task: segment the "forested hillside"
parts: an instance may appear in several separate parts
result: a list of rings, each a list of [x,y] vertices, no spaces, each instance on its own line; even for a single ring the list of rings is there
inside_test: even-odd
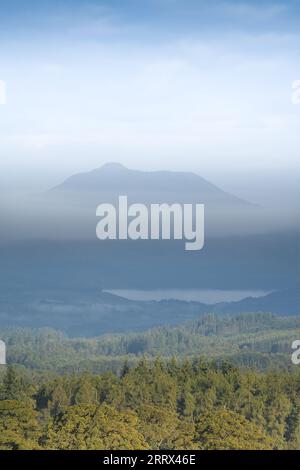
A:
[[[9,327],[38,328],[48,327],[60,331],[71,337],[93,337],[105,334],[127,334],[164,326],[177,326],[196,319],[201,315],[212,313],[222,316],[245,313],[271,312],[279,316],[295,316],[299,315],[300,293],[300,288],[292,288],[275,291],[260,297],[247,297],[238,301],[219,302],[214,304],[208,304],[196,301],[178,300],[172,298],[163,300],[131,300],[99,289],[83,288],[84,281],[72,289],[64,285],[65,279],[72,277],[73,273],[68,271],[60,282],[59,288],[39,291],[26,287],[25,292],[9,284],[7,280],[7,269],[1,277],[1,263],[0,265],[0,329]],[[50,258],[62,260],[63,252],[58,254],[54,252]],[[65,269],[61,266],[58,273],[56,264],[54,268],[55,278]],[[85,269],[80,265],[76,271],[76,276]],[[14,276],[16,275],[16,266],[10,269]],[[36,283],[38,284],[42,276],[41,272]],[[2,262],[5,266],[12,259]],[[41,258],[44,253],[37,249]],[[63,251],[69,253],[69,246]],[[26,265],[30,265],[30,256]],[[92,270],[94,278],[98,276]],[[165,264],[170,264],[166,259]],[[145,265],[150,265],[145,260]],[[26,251],[28,257],[30,251]],[[119,269],[119,259],[117,265]],[[175,269],[176,277],[178,273]]]
[[[256,313],[233,316],[206,315],[178,327],[164,327],[127,335],[105,335],[94,338],[68,338],[58,331],[47,329],[2,329],[0,334],[7,344],[9,366],[0,367],[0,448],[6,449],[271,449],[300,448],[300,370],[291,363],[291,342],[300,337],[300,317],[278,317],[271,314]]]
[[[131,363],[136,363],[139,357],[144,356],[151,358],[158,356],[165,357],[193,357],[201,355],[216,358],[230,358],[231,362],[246,366],[262,369],[291,366],[291,345],[294,340],[300,337],[300,317],[278,317],[271,314],[260,313],[235,316],[220,316],[212,314],[200,317],[196,320],[177,327],[162,327],[139,333],[112,335],[105,335],[94,338],[68,338],[60,332],[48,329],[0,329],[0,337],[7,342],[8,362],[20,364],[27,367],[40,370],[49,369],[60,372],[82,371],[87,370],[100,373],[106,370],[118,370],[125,358]]]

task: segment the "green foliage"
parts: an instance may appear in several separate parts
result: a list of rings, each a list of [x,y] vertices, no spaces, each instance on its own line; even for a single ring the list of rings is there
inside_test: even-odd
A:
[[[196,449],[197,447],[194,441],[195,428],[194,423],[190,422],[190,423],[182,421],[175,412],[164,408],[153,405],[144,404],[139,407],[137,411],[140,421],[139,427],[151,449]]]
[[[132,411],[119,411],[107,405],[76,405],[67,408],[51,419],[48,425],[43,443],[45,447],[49,449],[84,450],[101,450],[106,449],[115,450],[119,449],[123,450],[146,449],[147,445],[142,434],[137,431],[137,417]]]
[[[0,332],[8,347],[8,361],[16,365],[0,368],[0,449],[7,449],[214,449],[300,449],[300,373],[290,365],[291,342],[300,332],[300,318],[287,317],[281,318],[269,314],[255,314],[221,317],[214,315],[203,315],[199,319],[177,327],[159,328],[145,332],[126,335],[107,335],[96,338],[70,339],[53,330],[8,329]]]
[[[48,329],[33,330],[27,329],[1,329],[0,335],[8,344],[8,363],[18,363],[30,368],[42,370],[52,370],[62,373],[79,372],[88,370],[95,373],[102,373],[109,370],[119,371],[122,363],[126,374],[126,367],[137,363],[138,359],[142,356],[153,358],[159,354],[162,358],[175,356],[184,357],[192,357],[202,355],[217,358],[227,356],[231,361],[243,366],[265,370],[276,365],[281,368],[287,368],[290,364],[291,341],[300,334],[300,317],[285,317],[281,318],[267,313],[252,313],[235,316],[220,316],[213,314],[202,315],[198,319],[176,327],[162,327],[140,333],[105,335],[95,338],[66,338],[62,333]]]
[[[300,397],[300,372],[270,371],[264,373],[238,367],[227,361],[207,361],[202,357],[181,361],[173,357],[169,360],[157,359],[153,361],[142,358],[135,367],[121,364],[119,374],[108,372],[98,375],[88,373],[57,375],[50,373],[35,374],[21,368],[7,368],[0,389],[0,448],[5,449],[33,449],[38,448],[65,449],[299,449]]]
[[[27,401],[27,403],[20,402],[16,400],[0,400],[0,450],[31,450],[39,448],[40,427],[37,418],[38,418],[38,414]]]
[[[224,409],[212,411],[201,416],[196,428],[197,435],[196,440],[198,440],[202,450],[270,450],[275,448],[275,442],[263,430],[256,425],[248,421],[242,416],[237,413]]]

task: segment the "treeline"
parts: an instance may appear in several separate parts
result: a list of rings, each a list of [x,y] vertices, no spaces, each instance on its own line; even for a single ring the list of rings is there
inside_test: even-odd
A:
[[[241,365],[265,369],[269,367],[290,367],[291,342],[300,336],[300,317],[286,317],[282,318],[266,313],[254,313],[235,316],[228,316],[222,317],[212,314],[202,316],[198,319],[176,327],[165,327],[157,328],[141,333],[105,335],[94,338],[68,338],[61,333],[50,329],[33,330],[29,329],[0,329],[0,337],[7,342],[8,362],[21,364],[31,368],[40,369],[50,369],[62,372],[88,370],[99,373],[109,369],[117,371],[126,356],[133,365],[140,356],[154,357],[192,356],[203,355],[213,357],[228,357],[234,362]]]
[[[293,374],[281,372],[262,373],[238,368],[227,362],[214,361],[208,362],[201,358],[179,362],[174,358],[165,362],[157,358],[153,361],[141,359],[136,366],[130,368],[125,361],[119,375],[108,372],[102,375],[84,374],[74,374],[61,376],[50,373],[36,374],[11,366],[2,370],[2,380],[0,384],[0,449],[221,449],[300,449],[300,371]]]

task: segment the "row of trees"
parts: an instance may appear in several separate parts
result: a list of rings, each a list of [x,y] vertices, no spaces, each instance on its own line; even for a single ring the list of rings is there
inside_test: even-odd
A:
[[[300,448],[300,373],[271,372],[263,373],[240,369],[227,362],[208,362],[203,359],[178,361],[174,358],[167,361],[159,360],[149,361],[142,359],[132,368],[125,361],[118,375],[110,372],[99,375],[87,374],[70,374],[61,376],[50,373],[37,374],[9,366],[3,375],[0,390],[0,448],[5,449],[267,449]]]

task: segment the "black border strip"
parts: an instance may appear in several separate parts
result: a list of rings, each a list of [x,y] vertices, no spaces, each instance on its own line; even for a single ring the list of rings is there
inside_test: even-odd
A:
[[[136,468],[148,464],[150,468],[154,466],[164,465],[185,467],[189,465],[217,464],[222,465],[236,465],[243,466],[256,464],[276,464],[294,462],[298,455],[298,451],[183,451],[173,451],[171,450],[159,451],[64,451],[0,451],[0,466],[4,465],[5,463],[30,464],[32,468],[40,468],[41,465],[50,465],[58,463],[73,463],[80,465],[96,468],[100,466],[105,466],[120,465],[126,468]],[[133,459],[129,464],[129,458],[135,459],[135,465],[132,467]],[[117,460],[123,458],[123,461]]]

